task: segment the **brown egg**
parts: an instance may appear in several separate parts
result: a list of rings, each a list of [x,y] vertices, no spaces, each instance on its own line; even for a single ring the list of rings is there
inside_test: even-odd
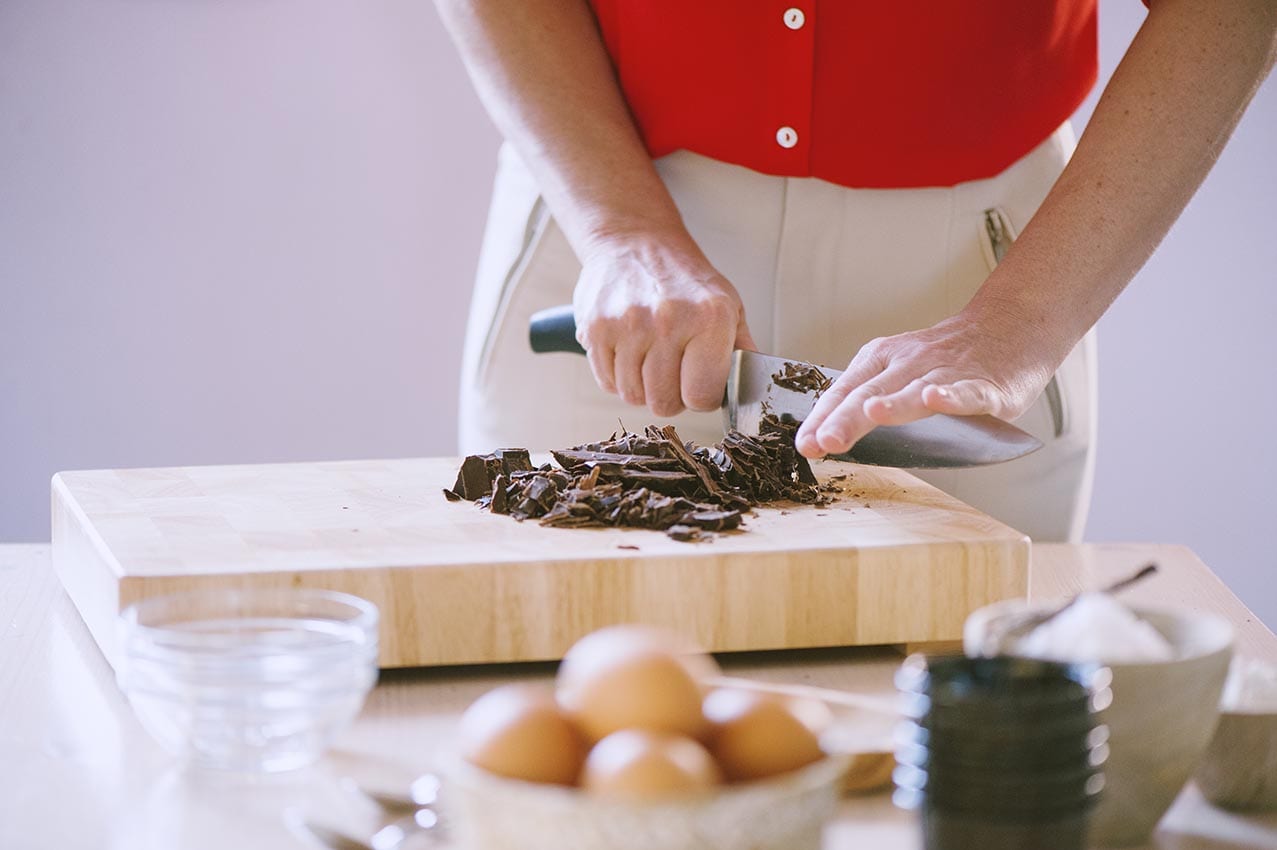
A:
[[[560,708],[549,689],[523,685],[510,685],[498,688],[482,696],[467,709],[461,720],[459,732],[459,747],[462,757],[471,763],[492,773],[526,781],[572,785],[579,775],[588,749],[578,730]]]
[[[824,755],[819,745],[818,737],[832,720],[831,712],[823,703],[737,689],[726,688],[712,691],[704,701],[704,713],[711,726],[709,748],[729,782],[762,778],[794,770],[819,760]]]
[[[721,782],[721,774],[708,751],[698,742],[684,736],[663,734],[627,728],[610,734],[593,747],[586,760],[581,780],[582,787],[589,792],[620,799],[651,799],[707,790]]]
[[[708,729],[701,710],[703,691],[698,679],[717,673],[717,666],[709,656],[692,652],[677,636],[642,626],[615,626],[596,631],[577,642],[566,654],[557,676],[558,703],[572,716],[589,741],[596,742],[615,731],[630,728],[684,735],[701,738]]]

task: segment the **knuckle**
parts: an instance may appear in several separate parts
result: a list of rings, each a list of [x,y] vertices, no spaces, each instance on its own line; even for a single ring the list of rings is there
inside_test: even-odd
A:
[[[651,410],[657,417],[666,418],[672,417],[683,411],[683,405],[676,401],[668,399],[662,399],[651,404]]]
[[[700,412],[711,411],[718,408],[721,400],[721,393],[715,393],[701,389],[696,389],[688,392],[685,396],[684,400],[689,409]]]
[[[876,358],[882,356],[889,344],[887,337],[876,337],[869,340],[861,349],[867,356]]]
[[[714,323],[725,323],[735,319],[738,311],[735,299],[726,293],[716,292],[707,296],[702,303],[700,309],[705,319]]]
[[[620,318],[601,316],[589,320],[578,328],[578,339],[587,349],[593,346],[609,344],[617,339],[621,322]]]
[[[616,320],[615,327],[616,331],[627,336],[632,336],[644,331],[650,326],[652,315],[651,311],[646,306],[634,304],[627,307]]]
[[[835,426],[828,426],[821,429],[817,434],[817,438],[821,447],[827,451],[843,451],[849,442],[846,429]]]
[[[984,381],[974,380],[969,385],[973,397],[979,404],[987,406],[994,402],[997,394],[992,386]]]
[[[654,332],[659,336],[666,336],[675,331],[684,319],[686,312],[684,305],[675,301],[665,300],[658,304],[651,314],[651,325]]]
[[[863,347],[862,351],[870,362],[884,368],[888,363],[899,360],[905,352],[900,337],[877,337],[871,340]]]

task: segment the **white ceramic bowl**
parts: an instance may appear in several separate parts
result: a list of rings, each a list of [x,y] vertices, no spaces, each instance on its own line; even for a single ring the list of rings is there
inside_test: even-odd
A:
[[[1221,713],[1219,724],[1194,777],[1204,796],[1214,804],[1224,808],[1245,811],[1277,811],[1277,712],[1226,711]]]
[[[819,850],[824,823],[832,816],[838,796],[840,780],[849,765],[846,756],[829,756],[805,768],[772,778],[722,787],[706,794],[652,802],[625,802],[600,798],[575,789],[502,778],[457,760],[447,767],[440,803],[450,839],[468,850],[696,850]]]
[[[1112,703],[1102,716],[1110,731],[1110,755],[1104,767],[1106,786],[1092,819],[1091,842],[1100,847],[1123,847],[1147,842],[1155,826],[1189,778],[1209,744],[1219,717],[1219,701],[1232,655],[1233,627],[1218,616],[1185,611],[1164,611],[1135,608],[1135,614],[1148,622],[1170,642],[1175,654],[1173,660],[1147,663],[1112,663]],[[990,630],[1000,630],[1008,619],[1053,606],[1030,607],[1022,600],[1007,600],[975,611],[964,626],[964,645],[972,655],[978,652]]]

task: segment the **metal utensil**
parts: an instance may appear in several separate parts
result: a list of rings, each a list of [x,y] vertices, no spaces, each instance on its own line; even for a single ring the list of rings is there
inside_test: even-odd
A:
[[[286,813],[285,818],[290,828],[295,834],[331,850],[398,850],[408,839],[418,835],[432,832],[438,828],[438,817],[433,810],[423,807],[412,814],[397,819],[381,827],[366,839],[356,838],[293,810]]]
[[[344,789],[367,799],[389,813],[414,812],[419,809],[431,807],[437,802],[441,784],[439,776],[432,773],[426,773],[413,780],[403,791],[374,788],[351,777],[343,777],[339,782]]]
[[[938,414],[900,426],[879,426],[856,443],[848,453],[829,456],[833,459],[872,465],[911,468],[956,468],[982,466],[1016,459],[1042,447],[1042,442],[1022,430],[992,416],[951,416]],[[817,369],[832,382],[841,372],[774,356],[739,350],[734,352],[723,404],[727,427],[755,435],[765,412],[801,422],[810,413],[818,394],[815,390],[799,391],[777,385],[772,377],[789,365]],[[570,304],[537,312],[530,321],[530,341],[533,352],[564,352],[585,354],[575,337],[576,327]]]
[[[1060,606],[1046,611],[1026,612],[1023,616],[1015,618],[1008,626],[986,635],[980,648],[980,655],[997,655],[1011,650],[1018,641],[1032,631],[1057,617],[1074,605],[1083,594],[1079,593]],[[1158,569],[1156,562],[1150,562],[1142,567],[1134,574],[1093,592],[1112,594],[1125,589],[1156,573]]]

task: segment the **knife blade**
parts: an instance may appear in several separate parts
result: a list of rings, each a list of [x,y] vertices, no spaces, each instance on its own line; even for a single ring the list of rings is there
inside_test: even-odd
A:
[[[919,469],[963,468],[990,465],[1019,458],[1043,447],[1040,440],[1011,424],[990,415],[960,416],[936,414],[904,425],[876,427],[845,453],[828,456],[833,459],[871,465]],[[773,378],[789,364],[801,369],[816,368],[832,382],[841,371],[756,352],[737,350],[733,354],[723,405],[725,424],[744,433],[757,434],[764,413],[801,422],[810,414],[818,394],[815,390],[801,391],[778,385]],[[585,353],[575,338],[575,324],[572,306],[566,305],[537,312],[530,321],[530,342],[533,352],[557,352]]]

